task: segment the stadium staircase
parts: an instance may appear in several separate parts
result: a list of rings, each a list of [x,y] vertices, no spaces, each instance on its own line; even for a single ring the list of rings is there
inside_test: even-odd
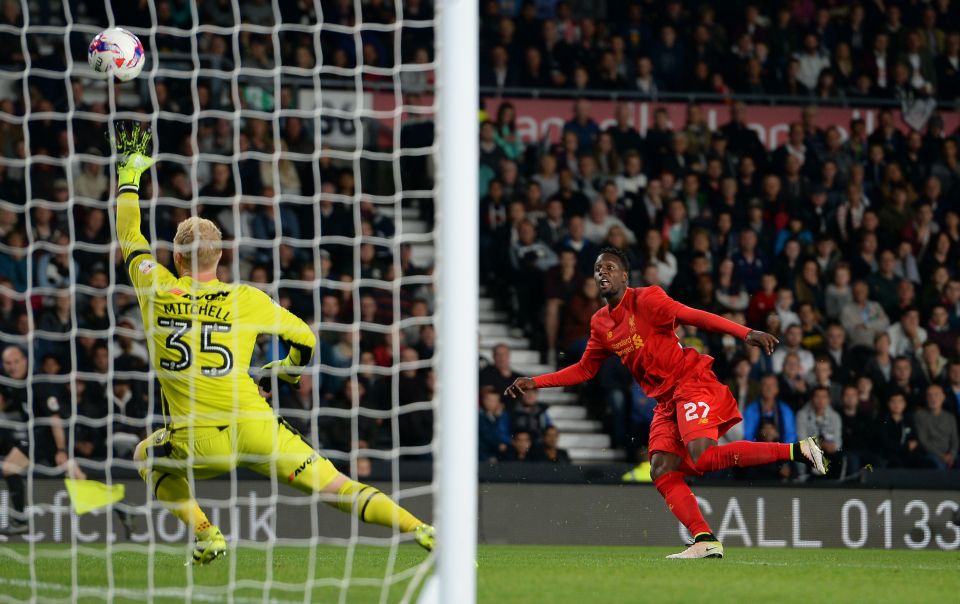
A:
[[[559,447],[567,449],[572,460],[578,462],[606,462],[623,459],[624,451],[611,449],[610,436],[604,432],[600,421],[588,418],[587,409],[577,402],[576,394],[555,388],[541,391],[539,400],[549,406],[549,415],[560,431]],[[534,375],[551,372],[554,368],[540,363],[540,353],[532,349],[529,339],[523,336],[522,331],[510,326],[508,312],[496,308],[495,299],[485,296],[482,287],[479,302],[479,324],[480,354],[492,361],[492,347],[502,343],[510,347],[512,365],[515,371],[523,375]],[[424,233],[428,231],[428,225],[418,219],[416,209],[403,209],[400,219],[385,206],[384,213],[394,218],[399,233]],[[412,259],[417,265],[430,266],[435,258],[434,246],[429,243],[413,243],[412,248]]]
[[[538,399],[549,406],[549,415],[560,432],[559,446],[567,450],[572,460],[576,462],[606,462],[623,459],[624,451],[611,449],[610,435],[604,433],[601,421],[588,418],[587,409],[577,402],[576,394],[557,388],[541,390]],[[480,351],[488,360],[492,360],[492,348],[500,343],[505,344],[511,349],[511,361],[513,369],[522,375],[536,375],[553,371],[554,367],[542,364],[539,351],[533,350],[530,343],[521,330],[510,327],[508,313],[497,309],[493,298],[482,296],[479,300],[479,329]]]

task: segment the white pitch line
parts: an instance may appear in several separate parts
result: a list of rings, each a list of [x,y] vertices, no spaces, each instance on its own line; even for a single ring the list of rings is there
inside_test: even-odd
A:
[[[190,599],[207,602],[218,602],[229,601],[247,604],[255,604],[267,601],[294,604],[300,604],[303,600],[289,600],[272,597],[268,599],[257,599],[240,596],[217,595],[201,593],[191,593]],[[33,582],[23,579],[11,579],[0,577],[0,585],[29,589],[36,587],[37,591],[45,591],[66,592],[76,596],[71,587],[63,584],[48,582]],[[150,595],[162,598],[183,598],[185,594],[181,591],[171,591],[177,588],[170,588],[170,594],[165,590],[157,590],[151,594],[146,591],[124,588],[114,588],[115,595],[134,598],[145,598]],[[0,601],[21,602],[21,600],[8,600],[6,596],[0,593]]]

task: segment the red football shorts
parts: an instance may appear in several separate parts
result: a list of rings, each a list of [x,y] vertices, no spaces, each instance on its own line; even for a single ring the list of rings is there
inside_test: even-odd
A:
[[[699,438],[719,439],[734,425],[742,420],[737,403],[730,390],[716,379],[712,372],[705,372],[696,378],[679,383],[670,401],[657,403],[651,425],[649,440],[649,454],[657,451],[676,454],[690,464],[686,444]]]

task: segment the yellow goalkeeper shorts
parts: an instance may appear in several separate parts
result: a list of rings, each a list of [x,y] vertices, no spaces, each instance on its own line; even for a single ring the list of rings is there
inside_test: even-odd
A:
[[[266,476],[276,474],[278,482],[285,483],[307,493],[319,492],[340,473],[330,461],[319,454],[298,431],[281,418],[274,420],[251,420],[220,427],[183,428],[170,431],[166,429],[157,430],[138,445],[134,456],[140,467],[141,476],[154,482],[160,481],[164,474],[197,479],[209,479],[231,471],[237,467],[248,468]]]

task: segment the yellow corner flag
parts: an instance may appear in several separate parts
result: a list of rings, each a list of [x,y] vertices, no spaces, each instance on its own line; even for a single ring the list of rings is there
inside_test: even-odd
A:
[[[123,499],[126,487],[122,484],[109,485],[92,480],[65,479],[66,487],[75,511],[81,515],[100,508],[109,506]]]
[[[634,468],[623,475],[621,479],[625,482],[652,482],[650,465],[648,461],[644,461]]]

